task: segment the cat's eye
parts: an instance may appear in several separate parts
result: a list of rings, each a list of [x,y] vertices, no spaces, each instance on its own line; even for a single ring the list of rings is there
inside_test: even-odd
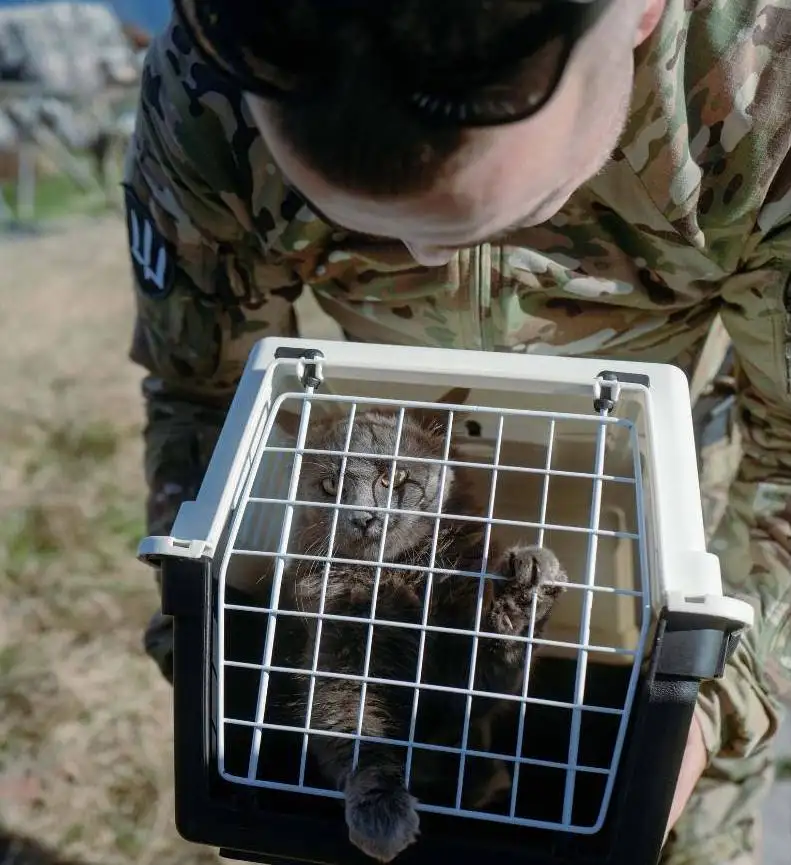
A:
[[[404,470],[400,470],[395,473],[393,488],[398,488],[404,484],[408,477],[408,472]],[[380,482],[386,489],[390,484],[390,472],[385,472],[380,477]]]
[[[326,478],[322,480],[321,485],[325,493],[329,496],[335,496],[337,493],[337,484],[334,478]]]

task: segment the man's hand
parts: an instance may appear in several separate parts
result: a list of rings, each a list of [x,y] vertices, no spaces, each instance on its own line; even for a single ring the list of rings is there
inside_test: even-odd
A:
[[[691,725],[668,821],[665,836],[665,843],[669,833],[673,828],[684,810],[693,791],[706,766],[707,760],[707,755],[701,728],[696,715],[693,720]]]

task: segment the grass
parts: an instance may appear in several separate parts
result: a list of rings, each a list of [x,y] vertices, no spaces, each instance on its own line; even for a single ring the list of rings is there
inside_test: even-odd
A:
[[[89,194],[84,191],[65,174],[54,174],[38,177],[36,184],[36,193],[34,199],[34,211],[33,218],[37,221],[56,219],[77,213],[88,215],[96,214],[106,209],[106,205],[102,199],[95,194]],[[0,190],[6,202],[16,215],[17,212],[17,189],[15,183],[5,182],[0,185]]]
[[[72,215],[95,216],[106,212],[109,206],[117,206],[120,200],[118,185],[121,179],[123,155],[123,149],[116,145],[104,166],[110,173],[109,183],[114,184],[109,203],[98,187],[88,193],[65,172],[55,170],[37,173],[32,219],[36,223],[58,220]],[[17,210],[19,204],[17,182],[3,179],[0,183],[0,193],[16,217],[21,217]],[[87,176],[94,176],[95,170],[93,164],[84,153],[72,153],[83,167]]]
[[[132,865],[216,862],[216,854],[180,840],[173,823],[171,690],[141,648],[142,631],[157,602],[152,572],[135,560],[135,549],[144,529],[139,379],[125,355],[133,302],[123,252],[123,224],[97,223],[3,247],[3,308],[7,325],[0,346],[0,454],[0,865]]]
[[[7,830],[0,833],[0,862],[24,865],[34,862],[100,862],[110,865],[217,861],[215,852],[192,847],[177,837],[173,825],[170,728],[170,692],[140,648],[141,630],[155,603],[152,575],[133,556],[143,530],[143,486],[131,460],[138,457],[140,426],[116,426],[109,419],[73,413],[65,417],[20,417],[0,440],[4,454],[12,453],[19,482],[3,503],[0,524],[0,817]]]
[[[82,425],[44,422],[39,425],[42,440],[23,463],[23,473],[28,492],[6,516],[0,532],[5,590],[13,595],[15,586],[29,596],[31,582],[35,584],[37,593],[49,596],[48,577],[58,580],[64,568],[91,575],[91,589],[100,573],[111,571],[120,555],[132,556],[144,529],[140,500],[127,497],[113,482],[112,465],[121,448],[120,432],[103,420]],[[70,589],[76,589],[83,579],[70,580]]]

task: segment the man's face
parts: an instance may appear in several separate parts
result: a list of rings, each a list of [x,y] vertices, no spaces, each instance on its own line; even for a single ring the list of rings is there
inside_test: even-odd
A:
[[[418,263],[429,267],[447,263],[457,250],[495,239],[514,228],[539,224],[554,216],[574,191],[602,169],[616,145],[627,117],[632,85],[631,48],[650,33],[660,16],[666,0],[617,0],[580,45],[554,98],[535,116],[514,124],[469,132],[465,146],[453,158],[433,188],[419,194],[400,197],[362,196],[330,184],[300,159],[281,136],[265,102],[249,96],[249,105],[273,157],[289,181],[331,222],[355,232],[395,239],[403,243]],[[636,38],[634,7],[648,8]],[[623,21],[624,5],[632,9],[631,25]]]

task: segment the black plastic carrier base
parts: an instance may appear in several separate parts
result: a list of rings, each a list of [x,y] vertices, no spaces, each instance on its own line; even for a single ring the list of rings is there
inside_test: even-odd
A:
[[[440,861],[476,865],[490,858],[502,865],[655,865],[659,858],[668,814],[701,679],[719,676],[740,638],[720,621],[687,615],[661,617],[655,632],[651,664],[639,681],[606,821],[599,833],[587,835],[421,812],[421,838],[396,858],[397,865],[435,865]],[[163,612],[174,617],[174,707],[176,826],[185,840],[217,848],[225,858],[284,865],[309,862],[331,865],[369,865],[373,862],[349,843],[341,800],[252,787],[227,781],[217,773],[217,672],[213,661],[218,587],[207,562],[170,558],[162,562]],[[539,706],[528,710],[530,757],[563,761],[569,734],[568,711]],[[540,816],[542,807],[551,821],[563,802],[563,783],[545,768],[525,765],[520,772],[520,791],[525,787]],[[621,706],[628,669],[590,664],[586,701]],[[608,760],[619,725],[610,716],[601,715],[582,725],[580,761]],[[574,662],[545,658],[537,665],[535,676],[536,695],[550,699],[574,681]],[[573,819],[595,821],[605,779],[597,775],[579,776]],[[252,633],[233,632],[235,657],[242,648],[260,661],[264,628]],[[243,593],[226,588],[227,603],[246,603]],[[226,741],[226,765],[233,760],[232,745]],[[237,759],[246,760],[247,753],[241,745]]]

